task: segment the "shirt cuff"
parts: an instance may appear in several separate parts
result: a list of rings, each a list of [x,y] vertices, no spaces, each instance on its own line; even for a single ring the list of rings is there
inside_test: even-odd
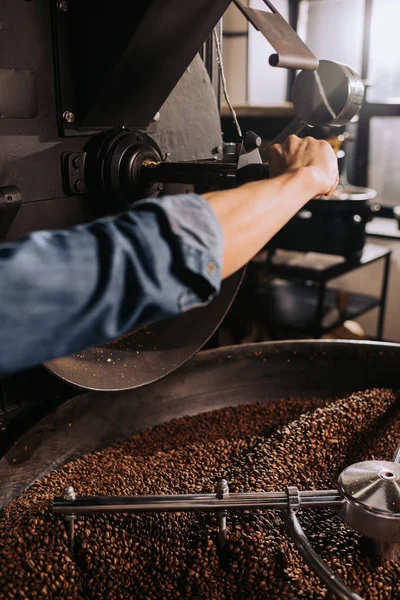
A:
[[[186,284],[178,299],[179,309],[183,311],[207,303],[220,291],[222,274],[223,256],[223,234],[220,224],[207,200],[199,195],[192,193],[161,197],[157,199],[166,219],[174,241],[175,249],[179,258],[178,274]]]

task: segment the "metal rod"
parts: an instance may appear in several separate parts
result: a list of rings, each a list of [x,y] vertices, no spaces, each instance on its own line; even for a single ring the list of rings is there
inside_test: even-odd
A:
[[[63,518],[65,526],[68,539],[68,547],[72,555],[74,549],[75,541],[75,519],[76,517],[74,512],[68,514],[64,514]],[[72,486],[67,486],[64,490],[63,500],[67,502],[73,503],[75,501],[76,497],[74,489]]]
[[[220,161],[214,161],[210,160],[210,162],[205,161],[187,162],[167,162],[155,163],[149,162],[143,164],[140,170],[140,178],[148,182],[173,183],[180,183],[219,184],[229,181],[235,181],[237,167],[237,163],[227,163]]]
[[[391,252],[386,255],[385,259],[380,300],[380,306],[378,322],[377,333],[377,340],[381,342],[383,338],[383,334],[385,319],[385,314],[386,308],[388,287],[390,270]]]
[[[265,493],[241,493],[231,494],[226,498],[220,499],[214,494],[180,495],[148,496],[116,497],[97,496],[91,497],[78,497],[72,502],[59,498],[54,498],[52,510],[54,514],[75,514],[108,513],[170,512],[211,511],[234,510],[285,509],[288,504],[287,492],[267,492]],[[338,490],[324,490],[320,491],[300,491],[300,508],[311,508],[335,506],[341,506],[343,499]]]
[[[228,510],[223,510],[218,512],[219,524],[219,546],[221,550],[226,546],[227,538],[227,520]],[[216,497],[221,500],[226,500],[229,496],[229,485],[225,479],[221,479],[218,483],[216,493]]]
[[[64,515],[63,519],[64,521],[66,531],[68,539],[68,547],[70,552],[73,553],[75,542],[75,518],[76,518],[75,514],[67,514],[69,515]]]
[[[301,118],[300,116],[296,116],[273,140],[269,145],[269,147],[275,144],[280,144],[284,142],[290,135],[296,135],[301,132],[304,128],[308,126],[308,123]]]
[[[340,600],[363,600],[359,595],[355,593],[342,582],[329,568],[325,562],[319,556],[310,544],[295,514],[286,509],[282,511],[282,516],[288,533],[294,542],[301,555],[310,567],[324,583],[328,589]]]

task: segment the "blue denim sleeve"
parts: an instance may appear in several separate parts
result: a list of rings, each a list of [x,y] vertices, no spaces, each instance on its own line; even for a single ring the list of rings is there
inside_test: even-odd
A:
[[[46,231],[36,232],[17,242],[0,245],[0,376],[115,339],[136,326],[156,321],[209,302],[219,291],[223,256],[223,239],[219,223],[207,201],[196,193],[139,201],[133,209],[115,217],[105,218],[63,231]]]

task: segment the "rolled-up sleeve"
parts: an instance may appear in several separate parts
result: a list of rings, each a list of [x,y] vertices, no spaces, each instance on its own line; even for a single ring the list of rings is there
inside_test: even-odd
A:
[[[67,230],[36,232],[17,242],[0,246],[0,376],[115,339],[136,326],[160,320],[209,302],[220,290],[223,255],[223,238],[219,223],[207,201],[196,193],[139,201],[133,209],[115,217],[106,218]]]

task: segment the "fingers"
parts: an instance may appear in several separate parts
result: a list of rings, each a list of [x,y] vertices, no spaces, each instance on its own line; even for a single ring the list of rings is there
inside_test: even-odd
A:
[[[327,194],[324,194],[329,197],[334,193],[338,186],[339,182],[339,176],[337,175],[334,183],[330,189]]]
[[[269,160],[271,157],[277,156],[281,156],[283,152],[283,148],[281,144],[272,144],[268,149],[268,156]]]

